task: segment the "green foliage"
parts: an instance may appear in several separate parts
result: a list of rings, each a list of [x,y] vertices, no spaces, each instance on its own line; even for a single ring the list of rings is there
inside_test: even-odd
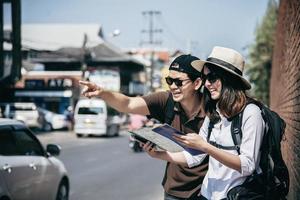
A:
[[[268,105],[269,103],[269,88],[270,78],[272,63],[272,58],[274,43],[277,20],[278,8],[278,3],[274,0],[269,0],[268,7],[266,12],[261,22],[256,29],[255,34],[255,42],[250,46],[249,51],[249,59],[250,61],[247,67],[247,72],[246,72],[250,82],[254,85],[253,91],[255,97],[263,102]]]

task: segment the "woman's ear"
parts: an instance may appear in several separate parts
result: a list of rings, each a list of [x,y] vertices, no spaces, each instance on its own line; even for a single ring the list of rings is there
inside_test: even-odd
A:
[[[195,90],[199,90],[203,84],[203,80],[199,77],[194,81],[195,87],[194,88]]]

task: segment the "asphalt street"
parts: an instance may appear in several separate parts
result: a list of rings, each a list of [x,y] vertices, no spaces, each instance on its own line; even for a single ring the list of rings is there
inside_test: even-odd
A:
[[[48,133],[41,133],[37,135],[43,145],[51,143],[59,144],[62,148],[61,154],[59,157],[64,163],[68,171],[71,183],[70,196],[70,200],[159,200],[163,199],[163,189],[161,185],[161,181],[163,176],[165,166],[165,162],[154,159],[150,157],[145,153],[133,153],[128,146],[128,133],[125,131],[121,131],[120,136],[111,138],[103,137],[91,137],[77,138],[73,132],[60,131]]]

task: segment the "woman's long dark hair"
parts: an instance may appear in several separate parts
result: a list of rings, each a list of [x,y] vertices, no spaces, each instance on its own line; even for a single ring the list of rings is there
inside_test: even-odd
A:
[[[221,119],[216,111],[216,104],[218,103],[219,110],[225,117],[230,119],[242,111],[246,105],[247,97],[245,90],[242,86],[239,79],[227,71],[215,66],[211,64],[205,64],[206,67],[208,67],[211,73],[215,73],[220,79],[222,83],[222,87],[220,99],[216,100],[211,99],[211,95],[207,88],[204,88],[205,111],[210,119],[210,121],[214,123],[218,122]]]

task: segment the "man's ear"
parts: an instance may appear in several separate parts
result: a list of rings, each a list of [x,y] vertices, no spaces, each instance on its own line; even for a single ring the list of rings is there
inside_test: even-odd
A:
[[[195,86],[194,88],[195,90],[199,90],[201,88],[203,81],[199,76],[194,82]]]

